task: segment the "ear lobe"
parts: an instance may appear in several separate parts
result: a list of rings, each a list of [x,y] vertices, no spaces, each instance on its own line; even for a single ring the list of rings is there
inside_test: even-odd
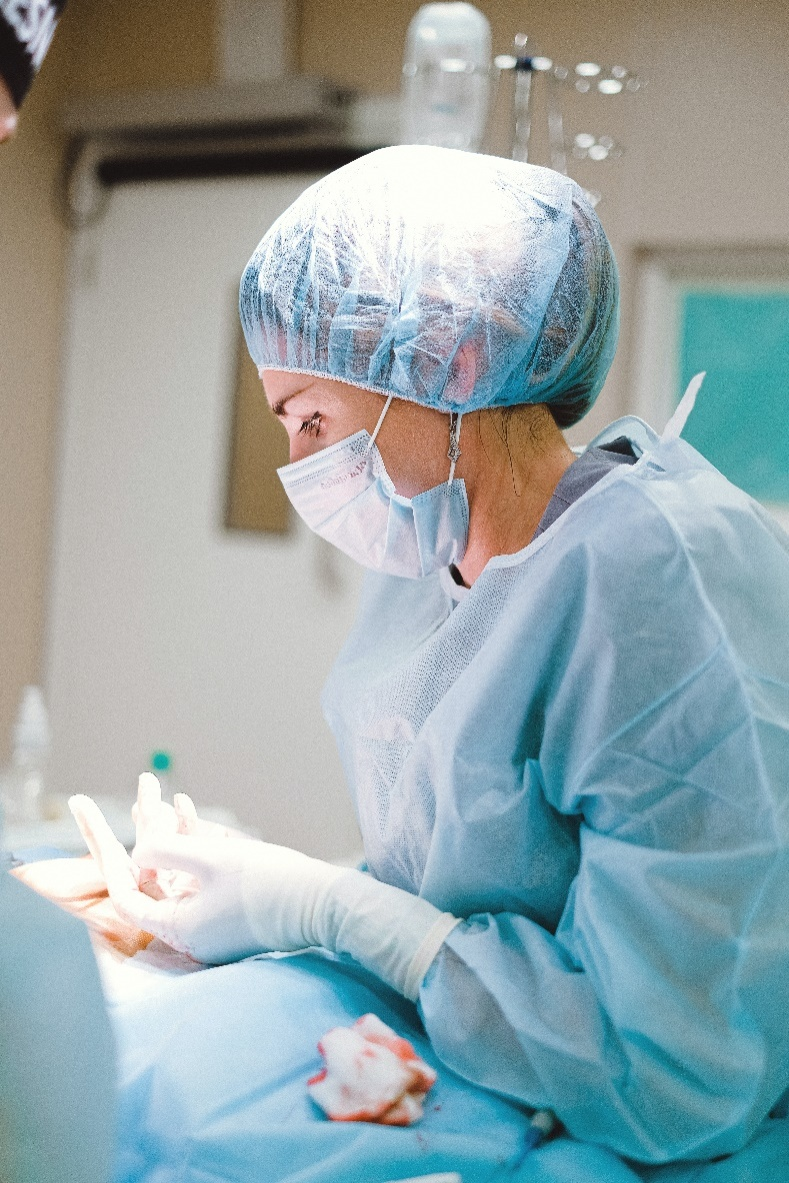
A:
[[[457,351],[453,360],[443,397],[456,403],[465,403],[470,398],[475,386],[477,374],[477,364],[475,351],[470,342],[464,342]]]

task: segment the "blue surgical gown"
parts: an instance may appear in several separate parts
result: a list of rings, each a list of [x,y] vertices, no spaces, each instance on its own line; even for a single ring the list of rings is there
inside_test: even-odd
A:
[[[743,1148],[789,1086],[789,542],[768,515],[680,439],[661,439],[637,419],[614,424],[596,443],[627,435],[640,457],[637,464],[617,466],[521,552],[493,559],[457,606],[436,576],[420,581],[370,575],[356,625],[327,683],[323,702],[352,789],[371,873],[463,918],[433,961],[418,1006],[439,1059],[464,1078],[528,1106],[553,1108],[572,1136],[644,1164],[715,1158]]]

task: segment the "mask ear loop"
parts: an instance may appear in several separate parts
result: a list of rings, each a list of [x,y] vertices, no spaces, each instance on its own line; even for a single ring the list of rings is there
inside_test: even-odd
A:
[[[461,457],[461,452],[459,444],[462,414],[457,412],[450,412],[449,449],[447,455],[450,460],[450,467],[447,485],[447,489],[450,489],[454,478],[454,474],[457,461]]]
[[[367,455],[372,448],[378,434],[391,404],[394,394],[390,392],[367,446],[366,453]]]

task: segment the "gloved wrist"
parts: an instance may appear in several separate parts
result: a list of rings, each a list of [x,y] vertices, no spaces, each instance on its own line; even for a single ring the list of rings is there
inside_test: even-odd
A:
[[[291,951],[316,946],[332,949],[331,906],[333,886],[348,870],[288,849],[265,845],[265,849],[256,849],[260,844],[249,844],[250,862],[243,883],[241,896],[247,924],[259,948]],[[279,868],[280,890],[272,892],[267,873],[261,874],[259,860],[264,859],[271,866],[272,857],[283,859]],[[273,934],[279,938],[273,945]]]
[[[335,952],[348,954],[410,1000],[415,1001],[426,973],[447,936],[459,921],[418,896],[381,882],[358,870],[344,870],[329,885],[315,928],[321,945]]]
[[[248,934],[243,947],[289,951],[315,946],[334,952],[348,954],[410,1000],[416,1001],[425,974],[457,919],[417,896],[380,882],[358,870],[339,867],[295,852],[264,844],[244,843],[237,846],[237,858],[243,860],[241,896]],[[272,874],[276,878],[277,890],[272,890]]]

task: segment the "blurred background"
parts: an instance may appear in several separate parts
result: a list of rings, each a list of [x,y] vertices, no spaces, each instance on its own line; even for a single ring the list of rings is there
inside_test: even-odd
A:
[[[235,297],[241,269],[265,230],[306,184],[362,151],[395,141],[406,32],[419,5],[401,0],[369,5],[345,0],[125,0],[69,0],[40,76],[22,110],[19,133],[0,152],[0,759],[11,759],[13,725],[24,686],[42,685],[51,729],[45,791],[54,798],[77,791],[129,801],[154,752],[174,784],[205,804],[223,807],[264,836],[330,858],[359,843],[338,760],[317,703],[320,686],[352,620],[360,573],[295,524],[269,478],[283,447],[262,411],[255,376],[239,347]],[[690,375],[705,368],[709,375],[687,435],[706,455],[786,522],[789,502],[789,201],[789,16],[783,0],[594,0],[562,5],[481,0],[496,54],[509,54],[519,31],[551,62],[620,64],[647,84],[612,101],[564,88],[570,174],[602,196],[597,208],[618,257],[622,283],[622,329],[617,359],[595,410],[571,435],[580,444],[621,413],[637,412],[661,430]],[[571,154],[576,131],[611,136],[623,154],[595,164]],[[508,151],[505,77],[493,105],[490,149]]]

